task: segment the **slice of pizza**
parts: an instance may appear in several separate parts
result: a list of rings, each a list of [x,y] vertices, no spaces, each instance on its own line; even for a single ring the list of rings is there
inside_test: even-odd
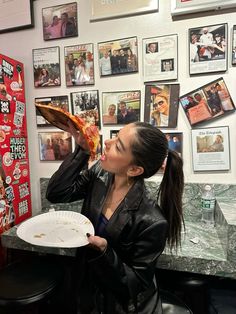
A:
[[[38,109],[40,113],[48,122],[57,127],[65,131],[68,131],[68,119],[72,122],[75,128],[79,130],[87,141],[90,149],[91,156],[91,160],[94,160],[100,141],[100,137],[98,127],[90,124],[80,117],[73,115],[67,111],[58,107],[51,105],[35,104],[36,108]]]

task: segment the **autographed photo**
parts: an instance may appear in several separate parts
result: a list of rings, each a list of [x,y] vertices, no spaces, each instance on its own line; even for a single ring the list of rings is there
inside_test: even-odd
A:
[[[67,95],[63,96],[53,96],[47,97],[35,98],[35,104],[46,105],[55,106],[60,108],[69,112],[69,100]],[[36,119],[37,127],[47,127],[54,126],[48,122],[41,114],[37,108],[36,109]]]
[[[223,127],[207,128],[196,129],[192,130],[192,143],[193,161],[193,165],[194,171],[225,170],[230,170],[230,159],[229,136],[229,129],[228,125]]]
[[[190,68],[189,70],[190,74],[197,74],[217,72],[227,71],[228,37],[227,23],[224,24],[212,25],[189,29],[189,62]]]
[[[93,44],[81,44],[79,45],[69,46],[65,47],[65,66],[66,86],[71,87],[69,86],[94,85],[94,61]]]
[[[130,37],[132,38],[127,38],[100,43],[98,45],[99,61],[100,75],[102,76],[123,74],[132,73],[138,71],[138,58],[137,37]]]
[[[74,2],[72,3],[60,5],[44,8],[42,10],[43,36],[45,41],[50,40],[78,36],[77,4],[78,3]]]
[[[177,35],[166,35],[168,36],[163,36],[152,38],[143,39],[143,76],[145,82],[152,81],[156,81],[173,80],[177,79],[178,75],[178,66],[177,57],[178,57],[177,53],[178,45],[177,46],[178,39]]]
[[[179,84],[163,84],[153,83],[145,85],[145,98],[144,117],[144,121],[149,123],[156,127],[165,128],[175,128],[177,125],[177,119],[179,104],[179,91],[180,87]]]
[[[102,92],[102,115],[103,125],[114,124],[126,124],[137,121],[140,121],[141,94],[139,90],[132,91],[112,92]]]
[[[40,88],[59,86],[61,85],[60,68],[60,60],[59,51],[60,53],[59,47],[47,47],[49,48],[45,48],[33,49],[33,59],[34,81],[34,85],[36,88]]]
[[[194,126],[200,123],[211,120],[224,115],[235,111],[235,106],[224,81],[222,77],[219,79],[214,81],[203,86],[180,97],[180,102],[189,121],[191,126]]]
[[[91,90],[87,91],[75,92],[71,93],[71,99],[72,113],[73,115],[77,115],[84,119],[90,124],[94,124],[99,127],[100,127],[100,118],[99,103],[99,99],[98,90]]]

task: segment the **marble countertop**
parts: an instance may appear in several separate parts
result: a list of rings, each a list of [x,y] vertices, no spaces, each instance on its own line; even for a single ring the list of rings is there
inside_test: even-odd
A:
[[[217,202],[215,214],[215,227],[211,228],[207,228],[201,221],[200,200],[202,188],[203,184],[193,183],[186,183],[183,198],[183,205],[184,209],[186,230],[182,234],[182,247],[176,252],[169,252],[167,248],[159,258],[157,266],[159,268],[190,272],[211,275],[226,277],[236,279],[236,185],[214,184],[215,191]],[[31,245],[18,238],[16,234],[17,225],[1,235],[2,245],[9,248],[32,251],[41,253],[74,256],[77,249],[51,248]],[[45,193],[48,182],[48,178],[42,178],[40,182],[42,199],[42,209],[45,210],[49,208],[50,204],[45,197]],[[78,211],[82,203],[78,202],[67,204],[56,204],[55,208],[58,210],[62,209],[66,210]],[[156,182],[147,182],[147,187],[151,196],[156,194],[157,186]]]
[[[160,257],[157,266],[159,268],[169,269],[204,274],[222,276],[236,279],[236,267],[235,263],[232,263],[227,260],[227,255],[217,234],[216,228],[212,227],[208,228],[202,223],[197,223],[186,221],[186,229],[182,236],[182,247],[176,252],[169,252],[167,248]],[[41,253],[74,256],[77,249],[52,248],[37,246],[29,244],[17,237],[16,232],[17,226],[15,226],[2,235],[2,245],[6,247],[11,248],[32,251]]]

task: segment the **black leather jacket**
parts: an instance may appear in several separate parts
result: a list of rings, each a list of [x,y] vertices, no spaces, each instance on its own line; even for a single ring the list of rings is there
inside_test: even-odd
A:
[[[83,269],[80,273],[85,280],[80,285],[81,294],[79,296],[81,309],[78,313],[100,313],[99,309],[107,314],[137,313],[142,314],[162,313],[157,286],[155,279],[155,269],[158,258],[165,246],[168,226],[167,222],[156,203],[148,197],[143,180],[139,180],[132,187],[122,202],[111,217],[106,227],[108,246],[105,252],[101,254],[90,248],[79,250],[79,261],[83,260]],[[47,191],[47,199],[52,202],[70,202],[84,198],[82,213],[87,216],[96,228],[105,198],[113,179],[113,175],[101,169],[99,161],[88,170],[84,168],[87,164],[89,155],[77,146],[74,153],[67,157],[50,180]],[[93,309],[82,310],[86,304]],[[103,298],[101,303],[101,295]]]

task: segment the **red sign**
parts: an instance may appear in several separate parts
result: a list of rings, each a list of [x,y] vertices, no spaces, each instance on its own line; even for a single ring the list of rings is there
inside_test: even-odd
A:
[[[24,71],[22,63],[0,54],[0,233],[1,233],[31,216],[31,207],[30,188],[29,169],[28,144],[26,118],[25,90],[24,81]]]

